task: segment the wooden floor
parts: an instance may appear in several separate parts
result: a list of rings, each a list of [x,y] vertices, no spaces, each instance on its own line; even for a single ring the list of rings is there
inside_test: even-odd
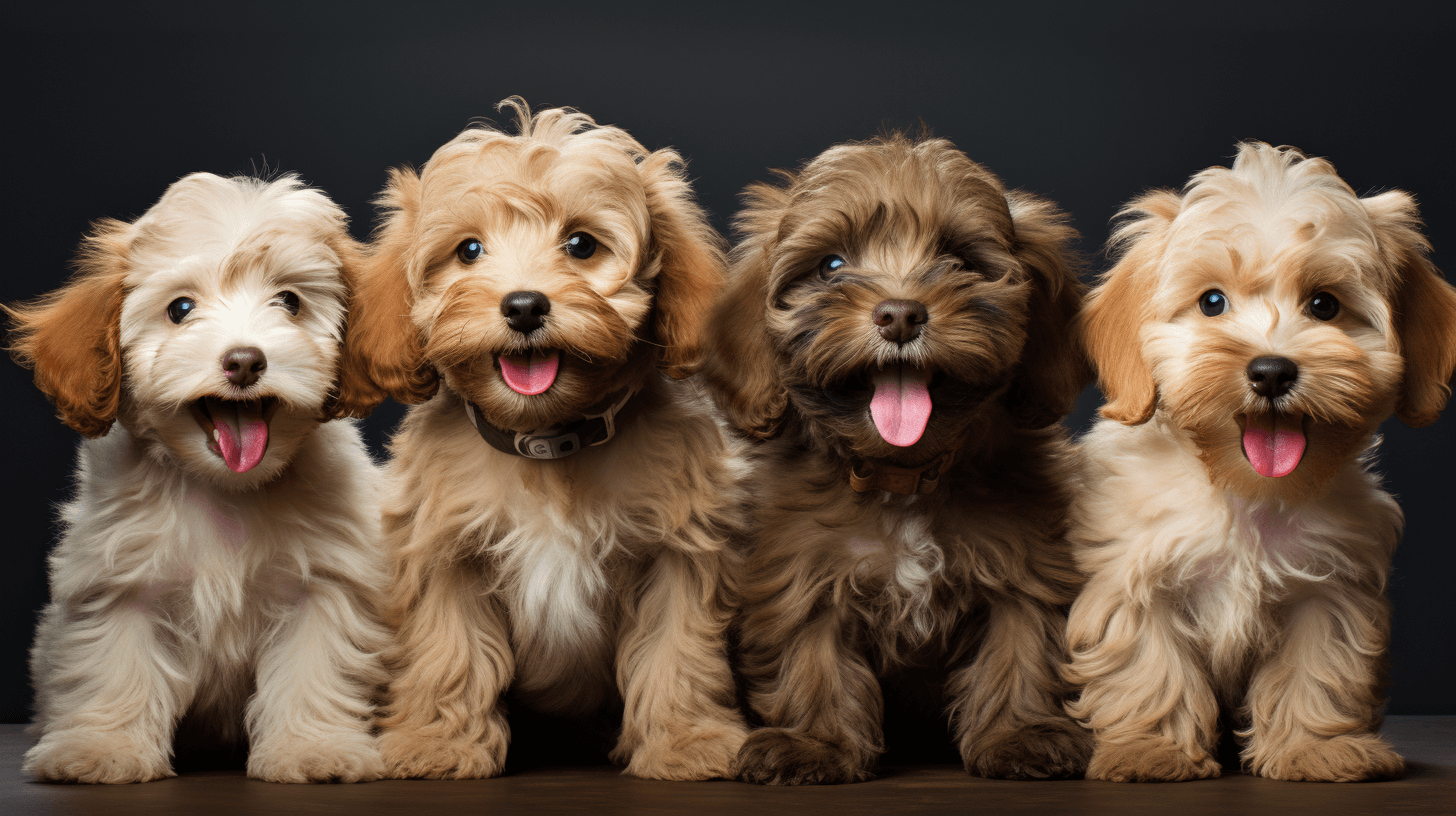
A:
[[[766,788],[730,781],[683,783],[645,781],[624,777],[612,766],[543,767],[524,770],[496,779],[464,781],[387,781],[353,785],[282,786],[246,779],[240,770],[198,771],[143,785],[111,786],[50,785],[27,781],[19,772],[22,753],[32,744],[19,725],[0,725],[0,814],[199,814],[209,816],[236,813],[289,814],[471,814],[479,816],[519,813],[641,814],[792,814],[796,816],[923,813],[1154,814],[1180,816],[1209,813],[1256,814],[1456,814],[1456,717],[1390,717],[1384,731],[1412,766],[1408,777],[1400,781],[1360,784],[1287,783],[1258,779],[1231,772],[1219,779],[1175,784],[1120,784],[1082,781],[1012,782],[971,778],[954,765],[889,767],[875,780],[855,785],[797,788]]]

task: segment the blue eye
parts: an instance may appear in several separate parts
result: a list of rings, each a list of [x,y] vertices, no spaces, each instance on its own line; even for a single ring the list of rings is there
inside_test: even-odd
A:
[[[1226,312],[1228,308],[1228,299],[1220,290],[1209,290],[1202,295],[1199,300],[1200,309],[1205,316],[1211,317],[1220,315]]]
[[[831,281],[842,268],[846,266],[846,261],[841,257],[837,255],[828,255],[821,260],[818,267],[818,273],[821,278],[827,281]]]
[[[461,243],[457,249],[457,255],[462,262],[469,263],[473,262],[479,258],[483,253],[483,245],[478,239],[467,239]]]
[[[195,307],[195,301],[190,298],[182,297],[176,299],[169,304],[166,310],[168,318],[175,324],[180,324],[191,312]]]

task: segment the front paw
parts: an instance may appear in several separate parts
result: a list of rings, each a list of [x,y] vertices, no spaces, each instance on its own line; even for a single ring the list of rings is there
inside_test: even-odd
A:
[[[385,729],[379,738],[379,747],[385,766],[385,775],[392,778],[462,779],[495,777],[500,774],[504,764],[509,740],[509,731],[502,715],[492,715],[479,739],[457,736],[440,736],[423,729],[396,727]]]
[[[170,743],[170,734],[158,736],[157,740],[141,741],[127,731],[74,728],[48,733],[25,754],[22,770],[41,781],[113,784],[137,783],[174,776],[167,747]]]
[[[747,736],[747,729],[740,723],[721,723],[689,730],[672,738],[650,741],[630,751],[630,758],[625,773],[643,778],[682,781],[734,777],[733,764]],[[614,761],[623,761],[625,752],[620,748],[612,753]]]
[[[362,730],[332,734],[322,739],[302,739],[282,736],[257,740],[249,751],[247,773],[249,777],[266,781],[284,783],[300,783],[337,781],[349,783],[376,780],[384,774],[384,764],[374,738]]]
[[[1142,782],[1181,781],[1218,777],[1221,773],[1221,767],[1217,760],[1201,748],[1185,749],[1166,738],[1154,734],[1115,743],[1097,740],[1085,774],[1087,779],[1121,782]]]
[[[983,736],[962,747],[962,758],[967,772],[980,777],[1010,779],[1052,779],[1079,776],[1086,770],[1093,745],[1092,734],[1071,720],[1064,722],[1051,722],[1005,730]]]
[[[830,743],[801,733],[779,728],[764,728],[753,731],[747,738],[738,754],[733,773],[742,780],[758,784],[783,785],[831,784],[863,781],[872,777],[876,755],[846,751]]]
[[[1250,772],[1267,778],[1291,781],[1311,781],[1344,782],[1399,778],[1405,771],[1405,762],[1380,736],[1373,734],[1346,734],[1328,738],[1305,736],[1268,752],[1252,748],[1245,753],[1244,761]]]

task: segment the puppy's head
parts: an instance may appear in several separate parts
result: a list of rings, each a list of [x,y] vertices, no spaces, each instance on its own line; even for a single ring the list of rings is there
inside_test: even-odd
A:
[[[1124,247],[1121,258],[1090,297],[1080,322],[1107,401],[1102,415],[1129,424],[1144,422],[1159,410],[1192,435],[1215,482],[1246,495],[1295,499],[1316,493],[1338,467],[1359,454],[1372,432],[1393,410],[1411,426],[1433,422],[1446,402],[1456,357],[1456,292],[1428,261],[1414,201],[1401,191],[1360,199],[1324,159],[1307,159],[1296,150],[1247,142],[1230,168],[1213,167],[1193,177],[1182,194],[1157,190],[1132,203],[1114,240]]]
[[[956,442],[983,410],[1002,411],[1022,426],[1042,427],[1065,415],[1090,375],[1070,329],[1082,290],[1068,262],[1068,244],[1075,234],[1054,206],[1026,194],[1005,191],[1000,181],[945,140],[893,136],[831,148],[779,186],[754,185],[738,223],[744,239],[735,251],[732,281],[711,322],[711,352],[705,371],[732,423],[753,434],[772,435],[790,412],[842,454],[922,460]]]
[[[270,182],[197,173],[176,182],[151,209],[133,223],[102,221],[83,244],[76,274],[65,287],[34,302],[6,309],[13,321],[11,354],[34,371],[37,385],[56,403],[61,419],[87,437],[103,436],[118,418],[158,456],[169,457],[195,474],[227,487],[248,488],[275,478],[320,418],[329,399],[353,397],[332,391],[350,283],[360,252],[345,231],[345,215],[323,195],[289,176]]]
[[[420,172],[396,170],[382,199],[388,214],[374,245],[370,269],[351,316],[346,367],[376,387],[376,400],[387,394],[402,402],[419,402],[434,393],[436,375],[477,406],[493,424],[520,430],[543,428],[576,415],[615,390],[640,380],[655,365],[676,378],[690,374],[700,355],[700,327],[722,277],[723,259],[719,240],[693,200],[679,156],[667,149],[649,153],[622,129],[596,126],[588,116],[564,108],[532,113],[520,99],[501,103],[517,115],[518,132],[514,135],[483,127],[468,129],[439,149]]]

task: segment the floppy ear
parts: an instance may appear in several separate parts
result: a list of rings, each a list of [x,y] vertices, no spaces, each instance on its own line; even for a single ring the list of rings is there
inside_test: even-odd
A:
[[[385,219],[367,252],[344,265],[346,276],[350,277],[350,300],[338,377],[338,396],[329,410],[329,416],[365,416],[387,396],[403,404],[423,402],[436,392],[439,377],[425,360],[419,333],[411,318],[412,298],[407,274],[419,208],[420,177],[411,169],[394,169],[378,202],[386,211]]]
[[[661,267],[656,278],[655,325],[656,338],[664,347],[660,367],[672,378],[681,379],[693,374],[701,362],[705,324],[715,298],[723,283],[725,262],[722,239],[708,223],[702,210],[695,201],[680,157],[672,150],[659,150],[647,156],[638,166],[645,180],[653,243]]]
[[[778,364],[767,330],[771,259],[788,193],[781,188],[755,183],[745,193],[747,205],[734,221],[744,239],[734,251],[727,287],[714,306],[707,328],[708,349],[703,368],[704,377],[713,388],[715,399],[731,425],[744,432],[764,438],[774,435],[787,408],[787,392],[779,378]]]
[[[1022,266],[1029,274],[1032,287],[1027,338],[1007,400],[1016,424],[1035,429],[1052,425],[1068,413],[1092,376],[1073,326],[1085,291],[1076,273],[1077,267],[1071,244],[1078,237],[1064,213],[1046,200],[1014,190],[1006,195],[1015,233],[1015,253]]]
[[[1088,295],[1078,321],[1078,332],[1097,374],[1098,382],[1107,402],[1100,410],[1101,416],[1133,426],[1150,420],[1156,406],[1156,388],[1150,367],[1141,353],[1140,329],[1147,322],[1155,283],[1154,268],[1162,253],[1164,233],[1181,208],[1181,199],[1173,191],[1157,189],[1131,202],[1119,215],[1131,218],[1116,230],[1109,244],[1127,246],[1120,259]]]
[[[1450,382],[1456,370],[1456,291],[1427,257],[1429,244],[1421,232],[1421,222],[1416,203],[1410,195],[1401,191],[1390,192],[1361,200],[1372,218],[1381,248],[1390,258],[1400,278],[1394,299],[1396,328],[1405,364],[1402,393],[1396,407],[1396,415],[1410,427],[1425,427],[1437,419],[1450,396]]]
[[[34,370],[36,385],[55,403],[60,420],[89,439],[105,435],[117,417],[123,375],[119,331],[124,297],[129,225],[110,219],[98,222],[82,244],[74,275],[65,286],[29,303],[4,307],[12,322],[10,353],[17,363]]]

